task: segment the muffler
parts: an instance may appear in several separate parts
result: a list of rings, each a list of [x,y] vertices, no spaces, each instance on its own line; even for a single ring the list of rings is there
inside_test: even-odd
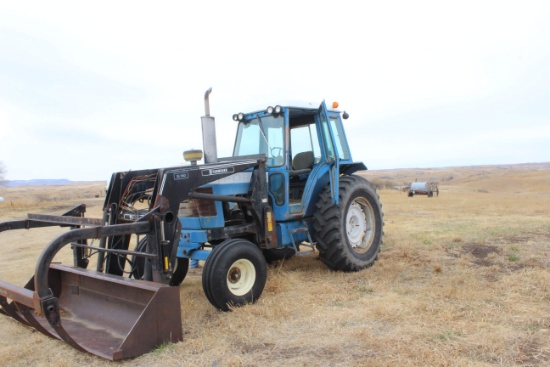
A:
[[[210,113],[209,96],[213,88],[209,88],[205,93],[204,99],[205,101],[205,116],[201,117],[202,132],[203,138],[204,163],[214,163],[218,161],[217,152],[216,134],[215,127],[215,119]]]

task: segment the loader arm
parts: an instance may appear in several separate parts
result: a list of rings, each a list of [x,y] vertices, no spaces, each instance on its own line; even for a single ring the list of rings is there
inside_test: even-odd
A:
[[[109,186],[104,206],[104,221],[110,225],[133,222],[148,212],[134,209],[133,202],[139,198],[147,198],[150,210],[157,207],[161,216],[156,218],[154,231],[147,235],[147,253],[155,253],[159,255],[146,261],[143,279],[170,284],[172,268],[180,235],[180,222],[177,220],[181,203],[198,195],[197,188],[242,171],[252,169],[254,178],[260,176],[265,181],[265,156],[259,155],[235,161],[147,170],[115,173]],[[98,261],[98,271],[121,276],[123,272],[124,262],[116,253],[101,252]],[[107,249],[127,251],[129,247],[130,237],[127,233],[106,238],[99,246]],[[243,198],[233,198],[208,197],[208,200],[247,200],[255,212],[260,212],[255,217],[255,224],[261,228],[261,206],[266,204],[256,194],[250,200]],[[101,257],[105,255],[105,266]]]

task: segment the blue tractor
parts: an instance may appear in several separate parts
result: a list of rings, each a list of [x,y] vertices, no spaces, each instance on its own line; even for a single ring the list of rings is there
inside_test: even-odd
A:
[[[316,248],[322,261],[332,270],[357,271],[371,266],[377,258],[382,240],[383,216],[378,196],[370,183],[354,172],[368,169],[363,163],[353,161],[342,122],[349,115],[326,107],[324,101],[319,107],[305,106],[271,106],[259,111],[235,114],[232,119],[238,124],[233,156],[221,159],[216,156],[214,119],[209,116],[208,90],[205,96],[206,116],[202,118],[205,165],[195,165],[202,152],[186,151],[192,167],[183,169],[200,171],[201,178],[208,177],[208,183],[195,182],[187,198],[181,202],[178,215],[181,228],[175,257],[187,269],[187,258],[205,261],[203,276],[203,288],[210,302],[218,309],[227,310],[232,306],[256,301],[262,293],[266,280],[266,263],[288,258],[298,253],[310,252]],[[181,274],[175,283],[181,280]]]
[[[259,300],[266,283],[267,263],[314,251],[331,270],[351,272],[370,267],[377,259],[383,236],[383,213],[375,188],[364,178],[354,173],[367,169],[365,165],[352,159],[342,121],[348,114],[326,106],[271,106],[259,111],[234,114],[237,131],[233,155],[223,158],[217,157],[214,117],[209,115],[209,89],[205,95],[206,114],[202,118],[203,150],[184,151],[184,157],[190,164],[175,167],[119,172],[113,174],[108,186],[102,219],[84,218],[85,205],[81,205],[60,216],[30,214],[25,220],[0,223],[0,232],[5,230],[51,226],[69,226],[71,230],[55,239],[43,250],[31,280],[23,289],[0,281],[0,312],[50,335],[64,340],[76,348],[110,359],[121,359],[141,354],[166,341],[177,341],[182,339],[178,286],[187,275],[190,259],[203,261],[202,283],[205,295],[213,306],[223,311]],[[69,245],[73,252],[73,266],[53,264],[54,257],[62,248]]]

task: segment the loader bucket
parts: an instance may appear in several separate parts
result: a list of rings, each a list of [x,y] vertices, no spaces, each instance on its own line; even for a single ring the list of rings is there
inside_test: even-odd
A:
[[[151,231],[151,225],[147,218],[135,223],[109,226],[102,226],[85,218],[50,217],[40,218],[34,216],[28,220],[0,223],[0,232],[11,229],[32,228],[61,223],[94,225],[89,228],[75,228],[57,237],[43,250],[36,264],[34,275],[23,288],[0,280],[0,312],[49,336],[63,340],[75,348],[111,360],[118,360],[134,357],[147,352],[164,343],[182,341],[182,332],[179,288],[156,282],[132,279],[75,266],[62,265],[53,263],[54,257],[61,248],[70,244],[74,246],[88,246],[78,242],[84,239],[97,238],[135,233],[142,234]],[[157,256],[151,253],[142,256]]]
[[[47,335],[64,340],[77,349],[111,360],[118,360],[137,356],[147,352],[164,343],[182,341],[181,315],[179,297],[179,288],[152,282],[129,279],[75,267],[51,264],[48,279],[51,291],[57,302],[60,318],[52,323],[43,316],[39,316],[31,310],[32,300],[28,299],[33,290],[34,278],[30,280],[25,289],[16,291],[19,295],[12,296],[16,300],[6,306],[5,297],[2,306],[5,312],[11,308],[17,320],[23,322]]]

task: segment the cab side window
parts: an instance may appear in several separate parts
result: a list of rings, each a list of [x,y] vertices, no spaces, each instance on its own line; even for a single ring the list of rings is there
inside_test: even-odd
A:
[[[315,123],[303,125],[291,128],[290,132],[291,154],[293,160],[299,153],[308,152],[308,151],[313,152],[314,160],[314,164],[319,162],[321,158],[321,151]]]

